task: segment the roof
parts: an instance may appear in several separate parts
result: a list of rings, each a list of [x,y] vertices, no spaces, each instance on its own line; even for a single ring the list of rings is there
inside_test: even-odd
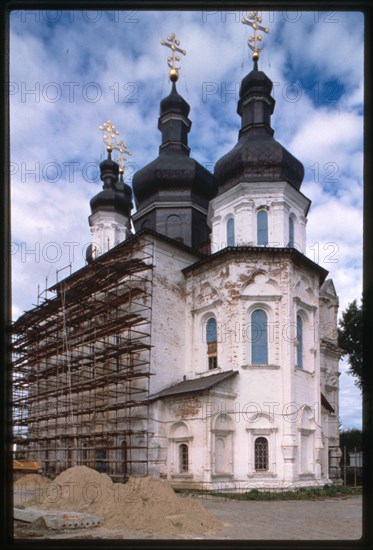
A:
[[[198,258],[202,258],[207,255],[198,250],[148,228],[144,228],[101,255],[94,259],[94,260],[48,288],[48,292],[57,292],[65,283],[72,286],[82,284],[85,279],[98,277],[102,272],[107,273],[107,262],[114,258],[118,258],[118,264],[111,264],[113,273],[117,273],[114,268],[126,263],[130,266],[136,259],[131,256],[131,251],[134,244],[142,238],[150,237],[154,237],[161,241],[168,243],[178,249],[186,252]],[[13,322],[13,330],[21,326],[25,323],[33,324],[46,315],[60,306],[56,296],[51,299],[45,299],[41,303],[26,311]]]
[[[179,249],[192,254],[200,258],[204,258],[207,255],[194,248],[189,246],[148,228],[143,228],[107,251],[96,258],[89,264],[84,266],[64,279],[56,283],[47,290],[56,291],[62,282],[72,282],[80,277],[84,273],[92,268],[92,266],[100,263],[105,264],[105,260],[108,258],[117,256],[119,258],[123,258],[127,249],[131,252],[131,246],[142,237],[153,236],[174,246]]]
[[[323,394],[322,392],[321,394],[321,405],[330,412],[333,413],[335,412],[335,410]]]
[[[161,398],[183,394],[201,392],[210,389],[216,385],[238,374],[238,371],[228,371],[203,377],[190,380],[186,380],[163,390],[149,397],[149,400],[155,400]]]
[[[330,277],[329,279],[325,280],[325,281],[320,289],[323,294],[328,294],[337,297],[337,295],[333,281]]]
[[[258,70],[256,62],[252,71],[244,77],[241,83],[237,112],[242,120],[242,126],[239,132],[239,140],[232,149],[216,162],[214,172],[214,177],[219,189],[219,195],[243,181],[251,181],[256,183],[260,189],[260,183],[286,181],[298,191],[304,178],[304,165],[272,137],[274,132],[271,126],[271,117],[275,105],[275,101],[271,94],[273,83],[264,72]]]
[[[160,147],[158,157],[137,171],[133,176],[132,185],[138,212],[148,205],[149,199],[162,192],[162,200],[174,205],[177,210],[181,192],[183,198],[192,201],[192,196],[197,197],[207,206],[207,201],[216,194],[213,176],[205,167],[189,156],[188,136],[191,126],[191,121],[187,118],[191,107],[177,91],[175,82],[173,82],[171,93],[161,101],[158,128],[162,134],[162,143]]]

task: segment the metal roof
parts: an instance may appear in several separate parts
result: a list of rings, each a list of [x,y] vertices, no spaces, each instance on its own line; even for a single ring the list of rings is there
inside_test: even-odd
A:
[[[238,371],[232,370],[220,373],[189,380],[185,380],[177,384],[163,390],[149,397],[149,400],[155,400],[160,398],[184,394],[200,392],[207,390],[227,379],[238,374]]]
[[[321,395],[321,405],[327,410],[332,413],[336,412],[335,411],[335,410],[323,394],[322,392]]]

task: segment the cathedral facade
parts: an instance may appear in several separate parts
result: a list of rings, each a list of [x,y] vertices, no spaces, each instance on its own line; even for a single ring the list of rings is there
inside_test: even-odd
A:
[[[42,461],[44,472],[52,476],[72,465],[85,464],[120,479],[133,475],[155,475],[169,480],[175,487],[233,490],[314,486],[339,481],[338,380],[337,312],[338,298],[327,272],[304,254],[310,200],[300,191],[305,169],[299,160],[274,139],[271,118],[275,103],[271,94],[272,83],[255,60],[253,68],[242,81],[237,111],[242,123],[236,145],[216,163],[213,175],[189,155],[188,134],[191,128],[190,107],[178,91],[173,77],[169,95],[161,101],[158,127],[162,136],[158,157],[134,174],[132,189],[125,184],[117,162],[109,156],[100,164],[103,190],[91,200],[90,226],[93,238],[85,266],[51,288],[52,297],[18,319],[14,324],[15,420],[19,456]],[[132,216],[133,198],[137,209]]]

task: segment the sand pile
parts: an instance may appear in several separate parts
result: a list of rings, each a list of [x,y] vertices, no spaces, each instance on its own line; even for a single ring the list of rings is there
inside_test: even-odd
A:
[[[85,512],[104,517],[104,528],[121,529],[162,534],[183,534],[192,533],[199,534],[217,530],[224,526],[206,510],[200,502],[189,498],[181,498],[177,496],[166,480],[154,477],[130,478],[126,484],[113,483],[109,477],[84,466],[79,466],[68,469],[61,474],[52,482],[44,486],[42,502],[33,501],[33,505],[40,508]]]
[[[27,473],[29,474],[25,474],[19,478],[15,481],[15,484],[29,484],[38,483],[40,484],[43,483],[51,481],[46,477],[43,476],[39,474],[31,473]]]
[[[27,501],[34,500],[42,492],[45,485],[51,481],[42,475],[33,473],[28,473],[30,474],[25,474],[16,480],[15,480],[13,484],[14,496],[14,506],[20,506],[24,505]]]

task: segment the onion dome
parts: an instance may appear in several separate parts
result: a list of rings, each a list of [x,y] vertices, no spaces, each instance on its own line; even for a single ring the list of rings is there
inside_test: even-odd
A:
[[[171,93],[165,98],[161,101],[160,106],[160,114],[164,115],[168,113],[178,113],[186,117],[189,115],[190,110],[190,106],[185,100],[177,91],[175,82],[172,82],[172,88]]]
[[[214,195],[213,175],[189,155],[190,151],[188,144],[188,134],[192,124],[188,117],[190,106],[177,91],[175,82],[172,82],[172,89],[170,94],[161,101],[158,128],[162,134],[162,143],[159,149],[159,156],[146,166],[135,173],[132,182],[136,205],[138,211],[158,195],[162,194],[162,201],[169,201],[176,200],[176,195],[185,194],[186,191],[205,202]]]
[[[264,72],[258,70],[257,60],[255,61],[253,70],[241,80],[240,97],[237,108],[237,113],[241,116],[242,123],[237,144],[216,163],[214,174],[219,194],[240,182],[246,181],[261,182],[275,182],[286,181],[299,191],[304,175],[304,168],[301,162],[297,159],[273,138],[274,131],[271,127],[271,116],[274,109],[275,101],[271,95],[273,84]]]
[[[111,151],[109,150],[107,159],[100,163],[100,176],[103,183],[103,190],[93,197],[90,202],[90,206],[92,214],[98,210],[113,211],[120,213],[128,217],[133,206],[132,203],[132,190],[123,180],[123,175],[118,181],[119,166],[111,157]]]
[[[115,186],[116,191],[123,194],[127,202],[127,204],[131,204],[131,209],[133,208],[132,197],[132,190],[131,186],[130,186],[124,182],[123,175],[123,170],[119,168],[119,178]]]

